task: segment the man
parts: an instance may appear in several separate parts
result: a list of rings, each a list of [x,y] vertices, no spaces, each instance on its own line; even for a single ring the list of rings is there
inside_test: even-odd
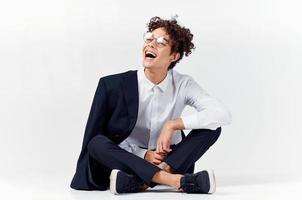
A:
[[[216,187],[214,174],[212,170],[204,170],[193,174],[194,164],[217,140],[221,132],[221,126],[231,123],[231,115],[222,103],[207,93],[190,76],[179,73],[172,68],[182,59],[184,53],[187,57],[195,47],[192,42],[193,36],[189,29],[180,26],[174,18],[170,20],[164,20],[158,17],[153,17],[148,24],[148,32],[144,35],[143,56],[143,68],[137,71],[129,71],[104,77],[100,79],[94,98],[86,127],[81,151],[77,165],[76,171],[71,184],[71,188],[86,190],[105,190],[109,188],[115,194],[138,192],[143,191],[158,184],[168,185],[180,192],[193,193],[214,193]],[[186,105],[194,107],[197,112],[187,116],[179,117]],[[182,130],[190,128],[190,132],[186,137]]]

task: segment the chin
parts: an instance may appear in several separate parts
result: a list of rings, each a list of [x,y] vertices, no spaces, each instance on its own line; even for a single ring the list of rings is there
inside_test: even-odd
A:
[[[153,68],[154,67],[153,64],[152,64],[148,62],[143,62],[143,66],[147,68]]]
[[[154,68],[152,66],[148,65],[142,65],[146,68]]]

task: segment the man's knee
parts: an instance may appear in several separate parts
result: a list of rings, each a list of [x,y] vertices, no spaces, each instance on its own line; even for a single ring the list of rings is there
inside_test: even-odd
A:
[[[211,145],[212,145],[216,142],[219,137],[221,133],[221,127],[219,127],[215,130],[211,130],[213,131],[212,134],[213,132],[213,137],[211,141]]]
[[[103,135],[97,135],[91,139],[87,146],[87,148],[88,152],[92,153],[96,151],[99,152],[106,152],[107,147],[113,143],[110,139]]]
[[[219,127],[215,130],[211,130],[214,136],[215,139],[216,137],[216,141],[218,139],[221,133],[221,127]]]

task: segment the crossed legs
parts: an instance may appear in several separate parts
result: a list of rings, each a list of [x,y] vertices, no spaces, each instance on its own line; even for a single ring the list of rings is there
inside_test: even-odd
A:
[[[93,138],[88,145],[88,151],[91,157],[101,164],[102,164],[111,169],[118,169],[127,173],[134,174],[146,183],[146,188],[154,183],[167,185],[177,189],[179,189],[180,179],[187,171],[217,140],[221,132],[221,128],[220,127],[215,130],[203,129],[193,129],[181,142],[176,145],[172,146],[172,150],[163,161],[168,165],[164,166],[162,165],[156,166],[141,158],[121,148],[105,136],[99,135]]]

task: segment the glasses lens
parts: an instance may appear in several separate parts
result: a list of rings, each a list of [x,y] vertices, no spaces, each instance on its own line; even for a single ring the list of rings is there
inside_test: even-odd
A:
[[[166,39],[165,41],[164,37],[161,37],[157,38],[157,43],[160,45],[166,45]]]
[[[168,42],[163,36],[156,38],[155,38],[152,32],[147,32],[143,35],[145,36],[143,37],[145,42],[148,43],[152,42],[154,38],[155,39],[156,39],[156,45],[160,47],[166,46],[168,43]]]
[[[153,39],[152,35],[153,36],[151,32],[146,32],[144,35],[144,40],[145,42],[149,42],[152,41],[152,37]]]

